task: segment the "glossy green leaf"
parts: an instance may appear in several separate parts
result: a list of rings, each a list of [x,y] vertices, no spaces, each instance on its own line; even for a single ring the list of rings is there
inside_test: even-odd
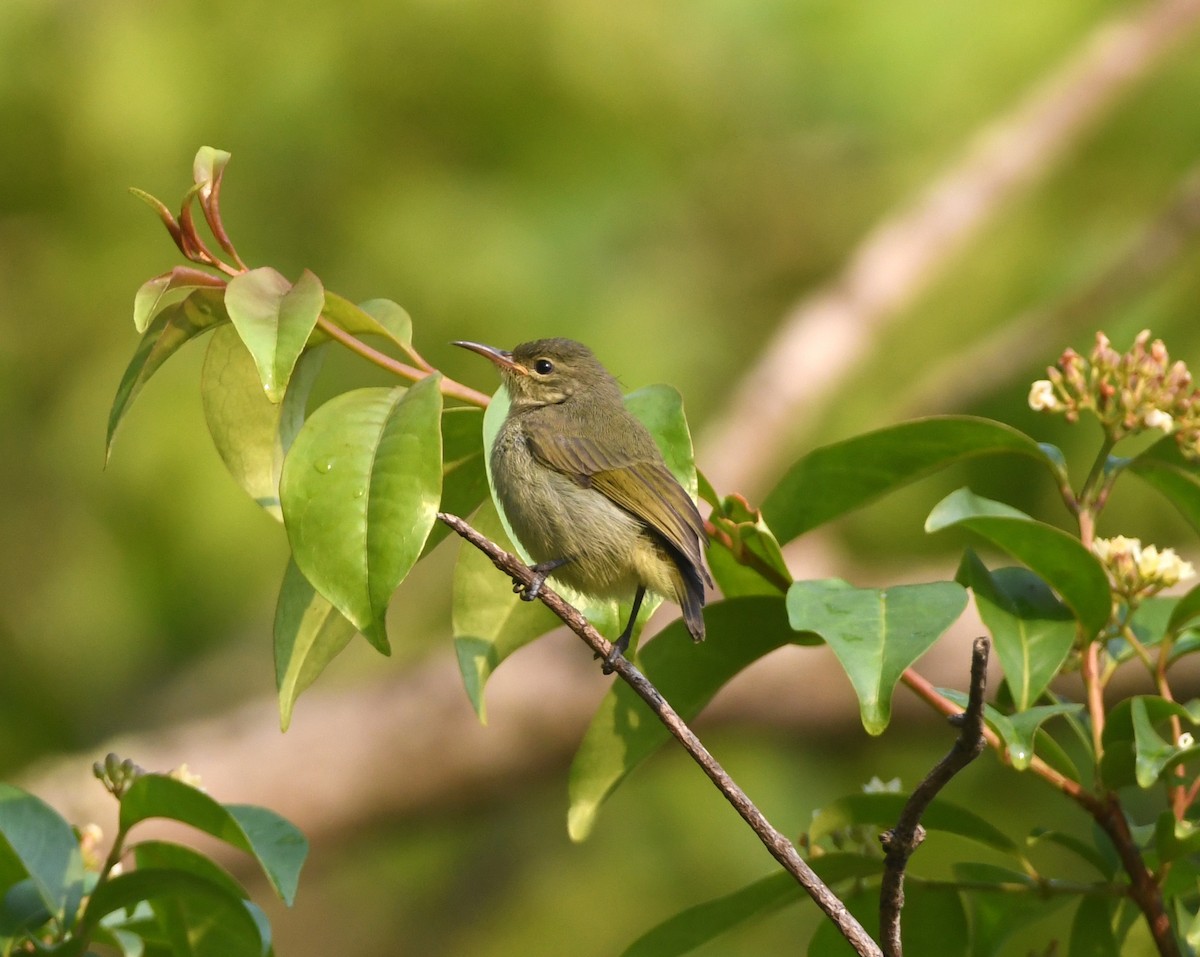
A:
[[[960,526],[978,535],[1026,565],[1058,593],[1073,612],[1088,637],[1098,634],[1107,623],[1112,609],[1112,598],[1107,576],[1096,557],[1073,536],[1054,527],[1035,521],[1017,510],[1001,503],[977,496],[968,489],[962,488],[952,493],[935,506],[926,521],[925,530],[931,533],[955,526]]]
[[[1174,437],[1167,435],[1131,461],[1127,469],[1166,497],[1195,530],[1200,532],[1200,463],[1184,458]]]
[[[1153,695],[1141,695],[1123,699],[1109,711],[1102,736],[1103,754],[1100,768],[1101,778],[1107,786],[1113,789],[1138,783],[1142,787],[1150,786],[1162,771],[1171,765],[1176,757],[1185,757],[1187,749],[1177,749],[1160,737],[1153,726],[1176,717],[1187,727],[1197,724],[1196,716],[1181,704]]]
[[[728,598],[744,595],[784,595],[793,580],[777,540],[762,518],[760,511],[751,508],[742,496],[732,495],[719,502],[710,521],[714,528],[713,541],[708,551],[708,559],[713,578],[724,596]]]
[[[157,840],[138,841],[133,848],[134,859],[138,868],[156,868],[186,871],[222,888],[231,896],[249,899],[246,891],[231,874],[209,857],[181,844]]]
[[[794,630],[816,632],[830,645],[850,679],[859,700],[861,718],[865,729],[873,736],[882,733],[890,720],[892,693],[904,670],[928,650],[965,609],[967,597],[964,589],[955,582],[939,582],[882,589],[858,589],[838,579],[794,582],[787,595],[788,616]]]
[[[895,826],[908,799],[908,795],[888,792],[876,792],[851,795],[839,799],[815,812],[809,828],[809,840],[814,844],[847,828],[866,825],[887,829]],[[922,817],[921,824],[929,831],[939,831],[966,838],[1016,858],[1022,858],[1020,849],[1010,838],[988,821],[971,811],[941,798],[935,798]]]
[[[511,581],[496,569],[489,558],[468,542],[461,541],[453,577],[452,625],[458,662],[467,693],[481,721],[486,723],[484,688],[493,671],[512,653],[560,624],[559,620],[541,601],[526,602],[514,591]],[[477,511],[471,522],[476,530],[508,551],[512,547],[490,500]]]
[[[985,705],[985,721],[1001,738],[1005,744],[1007,757],[1014,768],[1019,771],[1027,769],[1035,755],[1035,741],[1042,726],[1049,719],[1057,716],[1081,713],[1083,706],[1074,702],[1050,705],[1036,706],[1007,716],[990,705]],[[965,709],[968,696],[954,689],[939,689],[939,693]]]
[[[396,303],[385,299],[373,299],[357,305],[334,293],[326,291],[323,315],[336,326],[356,336],[375,335],[385,338],[404,348],[412,344],[412,322],[407,312]]]
[[[262,267],[239,275],[229,281],[225,294],[225,305],[234,326],[253,358],[266,395],[273,403],[282,401],[293,370],[306,345],[324,306],[325,294],[321,281],[306,269],[294,285],[271,267]]]
[[[140,391],[162,364],[186,342],[216,326],[229,321],[224,306],[222,291],[214,289],[199,289],[191,292],[186,299],[161,310],[146,329],[118,387],[110,412],[106,440],[106,459],[111,452],[112,444],[118,427]]]
[[[208,429],[219,454],[234,479],[271,516],[282,522],[282,512],[279,502],[279,482],[286,453],[303,423],[308,399],[321,365],[323,350],[309,350],[298,360],[281,403],[271,402],[264,393],[255,363],[233,326],[221,326],[212,336],[207,349],[201,376],[201,394]]]
[[[286,731],[290,725],[295,703],[301,693],[311,685],[325,668],[346,646],[357,631],[354,625],[308,582],[293,560],[289,560],[277,601],[274,624],[274,647],[275,669],[281,724],[281,730]]]
[[[957,580],[973,592],[977,608],[992,637],[1015,706],[1019,711],[1031,707],[1057,673],[1070,651],[1076,636],[1075,620],[1069,609],[1061,603],[1041,578],[1025,568],[1002,568],[991,572],[969,548],[958,570]]]
[[[762,504],[767,523],[782,543],[952,464],[978,456],[1004,453],[1023,455],[1056,472],[1053,461],[1032,438],[1004,424],[987,419],[967,416],[949,416],[920,419],[886,428],[814,450],[796,462]]]
[[[150,900],[157,910],[164,906],[169,917],[164,928],[174,953],[207,957],[264,957],[269,948],[269,939],[264,939],[258,909],[238,895],[231,894],[222,883],[215,883],[190,871],[165,868],[141,868],[116,876],[100,885],[89,900],[81,929],[95,926],[106,915]]]
[[[789,626],[782,597],[747,597],[718,602],[705,610],[708,639],[700,644],[693,643],[682,621],[673,622],[642,650],[642,669],[685,721],[697,714],[726,682],[749,664],[777,648],[790,643],[813,643],[814,636],[796,634]],[[615,683],[604,697],[576,754],[570,774],[568,829],[573,840],[584,840],[594,824],[601,804],[632,769],[669,739],[671,735],[640,698],[624,683]]]
[[[483,410],[470,407],[453,407],[443,410],[442,418],[443,472],[440,510],[461,517],[470,516],[489,495],[487,475],[484,460],[482,429]],[[423,555],[428,553],[450,532],[449,527],[436,521],[424,546]]]
[[[278,894],[288,905],[293,901],[301,866],[307,854],[308,844],[302,833],[292,824],[268,809],[245,805],[222,805],[200,790],[168,776],[157,774],[143,774],[136,779],[121,800],[120,821],[123,831],[150,818],[166,818],[188,824],[255,857]]]
[[[16,881],[25,876],[30,879],[39,899],[50,914],[62,919],[70,901],[78,897],[84,876],[78,841],[68,823],[50,806],[38,798],[11,785],[0,782],[0,874]]]
[[[143,284],[135,295],[133,317],[135,328],[140,333],[144,333],[154,319],[164,310],[183,301],[194,291],[203,288],[224,290],[225,280],[201,270],[178,265],[170,271],[155,277]]]
[[[1108,897],[1082,897],[1072,923],[1069,941],[1068,957],[1119,957],[1119,948],[1112,929],[1112,916],[1116,902]]]
[[[770,915],[787,906],[807,903],[809,899],[791,875],[783,872],[770,875],[734,892],[689,908],[670,918],[642,936],[623,952],[622,957],[680,957],[734,929]],[[846,853],[832,853],[812,859],[808,863],[824,882],[831,886],[849,879],[869,879],[881,873],[878,858]]]
[[[442,465],[440,376],[430,376],[408,389],[361,389],[335,397],[313,413],[298,434],[284,464],[280,489],[285,521],[296,564],[311,583],[383,653],[389,650],[384,619],[391,594],[416,562],[434,523],[441,491]]]

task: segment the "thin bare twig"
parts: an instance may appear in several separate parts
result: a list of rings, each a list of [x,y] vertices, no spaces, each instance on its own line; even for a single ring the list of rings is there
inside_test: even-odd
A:
[[[983,719],[984,694],[986,687],[989,641],[981,636],[973,644],[968,702],[965,712],[952,717],[961,730],[950,752],[930,771],[910,796],[895,827],[879,836],[885,852],[885,866],[880,895],[880,930],[883,949],[886,957],[902,957],[901,916],[904,900],[904,876],[908,860],[925,838],[925,831],[919,822],[929,805],[940,790],[986,748]]]
[[[883,957],[880,948],[839,899],[806,863],[790,840],[775,828],[716,760],[678,714],[640,670],[623,657],[617,657],[612,668],[646,703],[751,828],[770,853],[833,922],[849,943],[864,957]],[[488,556],[496,567],[527,587],[533,580],[533,574],[519,558],[505,551],[475,530],[460,517],[440,512],[437,517],[458,534]],[[613,646],[591,626],[582,614],[544,584],[537,594],[539,599],[601,658],[607,658]]]

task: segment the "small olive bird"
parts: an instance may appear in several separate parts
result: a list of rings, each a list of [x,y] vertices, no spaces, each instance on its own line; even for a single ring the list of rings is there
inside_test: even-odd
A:
[[[627,648],[646,590],[675,600],[681,607],[688,630],[696,641],[704,639],[704,586],[713,584],[703,563],[704,522],[694,502],[669,471],[655,442],[643,424],[625,408],[619,385],[585,345],[561,337],[521,343],[510,352],[473,342],[453,343],[488,358],[499,369],[510,400],[509,412],[496,437],[490,456],[492,481],[510,525],[534,561],[535,580],[521,597],[533,601],[549,574],[592,598],[620,598],[634,592],[632,612],[606,663],[606,671]]]

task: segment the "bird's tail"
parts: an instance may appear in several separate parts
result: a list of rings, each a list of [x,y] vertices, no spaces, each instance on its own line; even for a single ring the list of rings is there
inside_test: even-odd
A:
[[[681,586],[678,601],[682,609],[685,623],[695,642],[703,641],[705,637],[705,625],[702,612],[705,601],[704,581],[701,570],[687,562],[681,570],[680,581]]]

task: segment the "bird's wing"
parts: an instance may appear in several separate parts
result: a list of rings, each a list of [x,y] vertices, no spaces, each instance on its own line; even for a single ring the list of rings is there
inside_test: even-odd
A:
[[[634,458],[605,450],[592,440],[559,432],[528,438],[529,446],[535,457],[545,466],[569,477],[583,486],[591,487],[644,522],[659,534],[706,578],[700,545],[705,537],[704,522],[694,502],[662,461],[642,457]]]

